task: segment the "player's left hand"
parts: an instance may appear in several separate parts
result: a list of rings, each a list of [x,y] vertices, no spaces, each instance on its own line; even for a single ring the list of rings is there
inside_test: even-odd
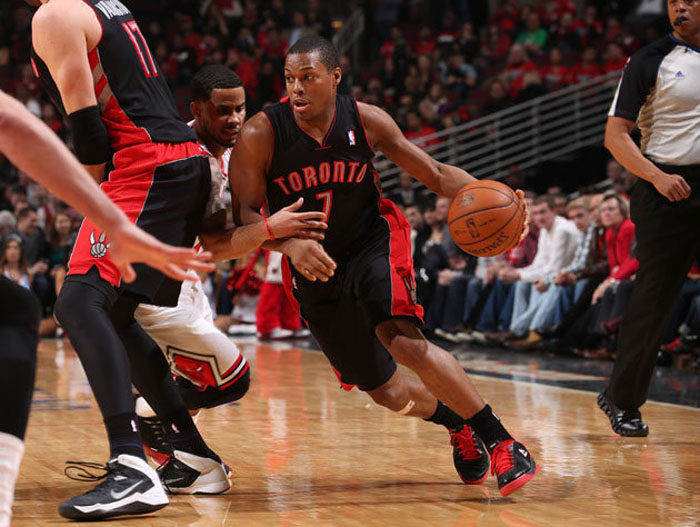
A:
[[[131,223],[125,222],[121,228],[112,230],[108,233],[110,242],[109,250],[113,261],[118,268],[124,281],[128,283],[135,280],[136,274],[131,264],[136,263],[144,263],[160,271],[171,279],[197,281],[198,277],[186,274],[188,269],[199,271],[210,272],[214,270],[214,264],[209,262],[212,256],[210,252],[197,253],[194,248],[181,248],[165,244]]]

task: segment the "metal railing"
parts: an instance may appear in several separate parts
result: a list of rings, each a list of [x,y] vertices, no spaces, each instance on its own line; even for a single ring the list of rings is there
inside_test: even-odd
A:
[[[356,44],[358,40],[363,33],[365,28],[365,19],[363,9],[356,9],[344,22],[342,27],[333,37],[333,43],[342,57],[353,47],[353,64],[357,64],[357,48]]]
[[[614,96],[620,72],[612,73],[544,95],[532,100],[415,140],[416,144],[433,157],[442,162],[462,167],[479,179],[499,179],[505,177],[513,166],[522,170],[530,168],[548,160],[558,159],[583,147],[603,144],[607,113]],[[381,178],[383,188],[388,191],[395,185],[400,169],[380,154],[373,160]]]

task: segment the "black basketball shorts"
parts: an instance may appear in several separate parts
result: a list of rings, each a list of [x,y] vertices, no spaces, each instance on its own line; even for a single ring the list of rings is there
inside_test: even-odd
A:
[[[339,372],[341,383],[358,386],[362,391],[370,391],[386,383],[396,371],[396,362],[375,336],[376,325],[393,318],[408,318],[418,325],[422,325],[423,309],[417,302],[410,239],[410,226],[396,206],[388,200],[381,200],[380,211],[383,221],[377,222],[377,228],[364,238],[365,242],[359,250],[344,261],[339,261],[335,274],[328,282],[310,282],[293,269],[292,292],[299,304],[300,312],[333,367]]]

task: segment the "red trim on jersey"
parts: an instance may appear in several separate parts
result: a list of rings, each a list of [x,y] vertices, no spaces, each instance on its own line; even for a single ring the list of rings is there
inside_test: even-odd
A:
[[[136,223],[143,211],[153,180],[155,168],[176,161],[203,155],[198,145],[193,142],[177,144],[145,143],[122,149],[114,154],[113,161],[115,167],[109,174],[109,179],[99,186],[106,193],[113,203],[124,212],[132,223]],[[109,240],[106,236],[102,238],[103,232],[86,217],[81,226],[69,263],[68,275],[79,274],[86,274],[93,266],[97,267],[100,277],[115,287],[120,285],[121,275],[111,259],[108,249]]]
[[[326,142],[332,131],[335,125],[337,117],[337,101],[336,103],[333,119],[328,130],[325,135],[322,142],[320,142],[313,136],[301,127],[297,121],[293,109],[289,103],[287,106],[292,115],[293,121],[296,125],[301,131],[312,139],[321,147],[316,149],[322,149],[331,148],[326,146]]]
[[[225,389],[229,387],[235,383],[248,371],[250,366],[248,362],[246,364],[242,370],[235,378],[223,385],[217,387],[217,389],[221,390]]]
[[[33,58],[30,58],[30,62],[34,73],[36,78],[39,78],[40,76],[35,62]]]
[[[221,375],[222,379],[224,379],[228,376],[232,374],[240,365],[243,360],[243,356],[239,354],[238,358],[230,368]]]
[[[416,285],[411,254],[410,225],[396,205],[392,201],[382,198],[379,202],[380,214],[388,224],[390,231],[390,253],[389,257],[391,271],[392,293],[392,316],[414,317],[423,320],[424,310],[417,302],[416,295]]]
[[[97,48],[92,49],[88,54],[89,65],[92,71],[100,62],[99,55]]]
[[[376,152],[370,143],[369,140],[367,133],[367,130],[362,117],[357,100],[353,98],[360,121],[360,122],[362,126],[366,144],[368,145],[373,154],[376,154]]]
[[[117,151],[129,146],[137,146],[144,143],[151,143],[151,139],[149,134],[144,128],[138,127],[133,123],[119,105],[113,94],[102,112],[102,118],[107,130],[110,140],[112,148]]]
[[[292,288],[293,286],[290,265],[288,258],[285,254],[282,259],[282,263],[281,270],[284,288],[286,294],[292,306],[297,313],[300,313],[300,309],[299,304],[296,298],[293,294]]]

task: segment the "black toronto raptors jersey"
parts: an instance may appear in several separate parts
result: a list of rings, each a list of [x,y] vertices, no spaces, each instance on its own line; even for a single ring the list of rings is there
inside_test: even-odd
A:
[[[92,7],[102,27],[102,35],[98,44],[88,55],[93,77],[95,93],[112,148],[118,150],[127,146],[151,142],[162,143],[181,143],[195,140],[194,132],[180,118],[171,92],[163,75],[130,11],[119,0],[82,0]],[[32,48],[32,63],[34,70],[42,85],[62,113],[66,114],[58,89],[46,65]]]
[[[378,205],[381,194],[378,176],[371,162],[374,152],[367,140],[357,104],[353,98],[345,95],[337,95],[335,116],[325,138],[321,143],[301,129],[295,120],[289,103],[284,101],[263,109],[274,130],[274,153],[266,179],[268,206],[271,214],[295,202],[300,197],[304,197],[303,211],[322,211],[326,213],[328,228],[322,243],[327,253],[335,259],[346,260],[355,252],[354,248],[370,230],[382,224]]]

